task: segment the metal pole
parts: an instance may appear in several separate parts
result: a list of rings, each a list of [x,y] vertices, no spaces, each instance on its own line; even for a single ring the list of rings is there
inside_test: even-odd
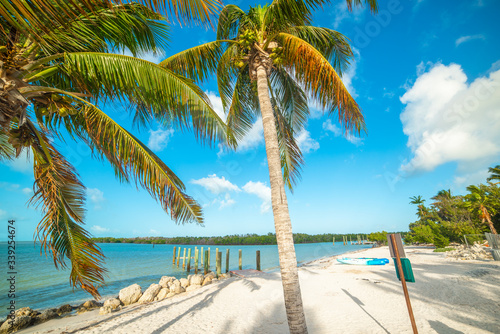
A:
[[[406,281],[405,279],[400,257],[395,239],[395,235],[391,233],[390,237],[391,241],[396,257],[396,262],[398,271],[401,281],[404,293],[410,319],[413,331],[414,334],[418,334],[418,332],[411,305],[409,294],[407,288]]]

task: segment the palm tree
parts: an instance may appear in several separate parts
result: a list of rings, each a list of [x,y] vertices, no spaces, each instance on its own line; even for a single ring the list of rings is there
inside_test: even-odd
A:
[[[146,189],[178,223],[203,222],[200,206],[184,192],[185,187],[179,178],[148,148],[97,106],[110,98],[133,107],[139,126],[148,124],[153,120],[182,127],[192,126],[196,135],[206,141],[226,138],[225,125],[212,109],[207,96],[190,80],[172,71],[142,59],[109,53],[109,50],[130,50],[134,57],[148,51],[164,53],[169,27],[159,21],[165,18],[146,6],[135,3],[113,3],[103,0],[74,1],[68,2],[60,0],[42,1],[5,1],[0,5],[2,28],[0,35],[0,161],[12,159],[24,152],[32,153],[34,173],[34,195],[30,202],[41,206],[44,214],[35,234],[35,239],[40,241],[45,252],[50,252],[56,267],[67,267],[65,260],[71,261],[70,281],[73,286],[82,288],[98,298],[98,286],[104,283],[103,253],[83,227],[84,217],[85,188],[72,165],[61,155],[52,143],[52,138],[61,138],[66,131],[72,139],[85,141],[97,158],[109,161],[121,181],[134,181]]]
[[[491,216],[496,214],[495,205],[495,200],[489,196],[488,191],[488,187],[482,184],[478,186],[472,185],[466,188],[470,193],[466,195],[467,204],[471,212],[476,214],[480,218],[484,225],[486,221],[490,229],[492,234],[498,234],[491,219]]]
[[[495,167],[490,167],[488,170],[488,171],[491,175],[487,178],[487,182],[491,182],[493,180],[498,180],[498,182],[492,184],[499,184],[500,182],[500,165],[496,165]]]
[[[272,204],[287,317],[291,333],[307,333],[307,328],[302,303],[294,244],[285,188],[285,183],[290,190],[300,175],[300,166],[303,161],[301,152],[293,136],[303,129],[309,115],[308,97],[312,98],[345,127],[346,132],[352,131],[358,133],[364,129],[364,120],[360,109],[341,81],[341,74],[352,56],[352,51],[345,37],[336,31],[312,26],[310,7],[323,1],[304,1],[276,0],[269,5],[250,8],[247,12],[234,5],[227,5],[221,10],[217,30],[217,40],[192,48],[166,59],[160,65],[199,81],[205,80],[213,73],[217,74],[218,88],[227,117],[227,123],[235,137],[240,138],[250,129],[260,111],[263,125],[271,188]],[[348,1],[348,5],[361,4],[360,0]],[[375,11],[376,1],[366,1]]]
[[[424,214],[426,211],[426,209],[424,205],[425,200],[419,195],[417,196],[413,196],[409,198],[411,199],[410,204],[418,205],[418,209],[417,214],[419,218],[422,218]]]

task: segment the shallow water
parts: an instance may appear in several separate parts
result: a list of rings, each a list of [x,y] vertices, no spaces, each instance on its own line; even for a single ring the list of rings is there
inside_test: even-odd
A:
[[[68,304],[75,305],[93,297],[78,289],[73,290],[69,284],[69,269],[56,270],[51,259],[40,255],[40,247],[32,242],[16,242],[16,280],[15,284],[16,294],[15,303],[17,309],[28,306],[34,309],[41,309]],[[173,248],[180,245],[156,245],[136,244],[99,244],[106,257],[106,266],[108,273],[105,286],[99,289],[103,297],[117,296],[120,289],[135,283],[139,284],[144,289],[153,283],[157,283],[162,276],[186,277],[188,273],[182,269],[182,259],[179,268],[172,265]],[[265,271],[279,270],[277,245],[267,245],[245,246],[238,246],[204,246],[204,250],[210,247],[211,251],[210,268],[215,269],[215,251],[217,247],[222,253],[222,267],[225,272],[226,254],[226,249],[230,249],[230,263],[229,270],[238,269],[238,250],[242,249],[242,257],[243,269],[256,269],[256,249],[261,251],[261,269]],[[369,248],[371,245],[350,245],[344,246],[338,242],[334,245],[327,243],[299,244],[295,245],[297,257],[299,264],[327,256],[336,255],[364,248]],[[7,271],[7,243],[0,241],[0,252],[5,259],[0,258],[2,270],[0,278],[0,316],[4,317],[8,312],[7,307],[12,299],[8,297],[9,284]],[[187,247],[192,248],[192,257],[194,257],[194,246],[181,245],[182,248]],[[194,261],[191,261],[191,274],[194,273]]]

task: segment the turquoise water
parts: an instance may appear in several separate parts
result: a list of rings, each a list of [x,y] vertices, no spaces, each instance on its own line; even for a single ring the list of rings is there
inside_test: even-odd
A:
[[[41,309],[60,306],[68,303],[74,305],[92,298],[89,294],[77,289],[73,290],[69,285],[69,270],[56,270],[51,259],[40,255],[40,247],[32,242],[16,242],[16,309],[27,306],[36,309]],[[106,257],[106,267],[109,271],[106,281],[106,285],[99,290],[103,297],[117,296],[120,289],[135,283],[139,284],[144,289],[153,283],[157,283],[161,277],[165,275],[180,278],[188,275],[182,268],[182,263],[178,268],[172,265],[173,247],[179,245],[156,245],[136,244],[99,244]],[[211,268],[215,267],[215,251],[217,247],[223,254],[223,270],[225,270],[226,249],[230,249],[230,270],[238,269],[238,250],[242,249],[242,257],[243,269],[256,269],[256,250],[261,250],[261,269],[265,271],[279,270],[277,245],[255,246],[204,246],[204,250],[210,247],[211,251]],[[299,264],[327,256],[336,255],[363,248],[369,248],[371,245],[350,245],[344,246],[340,243],[316,243],[312,244],[295,244]],[[7,271],[7,243],[0,241],[0,255],[3,270],[0,274],[0,316],[5,316],[8,312],[6,308],[10,301],[8,297],[9,285]],[[183,245],[181,247],[191,247],[194,258],[194,246],[187,246]]]

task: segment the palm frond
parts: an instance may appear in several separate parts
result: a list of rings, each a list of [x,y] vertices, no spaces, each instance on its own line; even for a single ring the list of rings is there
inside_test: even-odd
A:
[[[295,26],[287,29],[287,32],[305,41],[321,52],[321,53],[330,63],[341,77],[343,72],[349,64],[350,60],[353,56],[353,54],[347,38],[342,34],[336,31],[329,29],[320,27],[308,26]]]
[[[50,253],[56,267],[66,268],[66,259],[70,259],[71,265],[70,283],[75,287],[79,287],[92,294],[95,298],[99,298],[98,287],[103,284],[106,271],[103,266],[104,256],[98,246],[92,241],[91,236],[82,226],[85,212],[84,206],[85,198],[85,188],[79,179],[73,166],[67,162],[61,154],[50,144],[47,136],[42,132],[37,131],[31,123],[30,127],[37,139],[33,141],[32,148],[34,162],[35,192],[30,202],[42,204],[45,214],[38,226],[35,235],[35,239],[41,242],[42,248],[46,253]]]
[[[8,142],[9,137],[7,133],[3,132],[0,128],[0,162],[3,162],[14,159],[15,155],[15,150],[13,146]]]
[[[235,38],[238,31],[239,25],[239,21],[245,14],[245,12],[235,5],[225,5],[221,11],[219,16],[217,30],[217,40],[226,40]]]
[[[209,99],[193,81],[175,73],[171,70],[141,59],[125,56],[100,53],[70,53],[65,55],[67,73],[72,75],[86,91],[95,97],[102,97],[115,98],[135,104],[147,104],[155,118],[162,122],[174,122],[181,128],[192,126],[197,137],[206,142],[211,143],[216,139],[225,140],[225,124],[212,108]]]
[[[351,131],[358,134],[365,129],[364,118],[358,105],[346,89],[340,77],[332,66],[322,54],[310,44],[298,37],[287,33],[280,33],[278,37],[283,48],[284,67],[291,73],[293,73],[296,79],[309,95],[315,99],[324,109],[328,110],[330,116],[337,114],[338,121],[345,127],[346,131]]]
[[[224,51],[223,46],[224,42],[220,41],[214,41],[191,48],[171,56],[160,63],[159,65],[185,77],[202,82],[209,78],[216,70],[218,61]]]

